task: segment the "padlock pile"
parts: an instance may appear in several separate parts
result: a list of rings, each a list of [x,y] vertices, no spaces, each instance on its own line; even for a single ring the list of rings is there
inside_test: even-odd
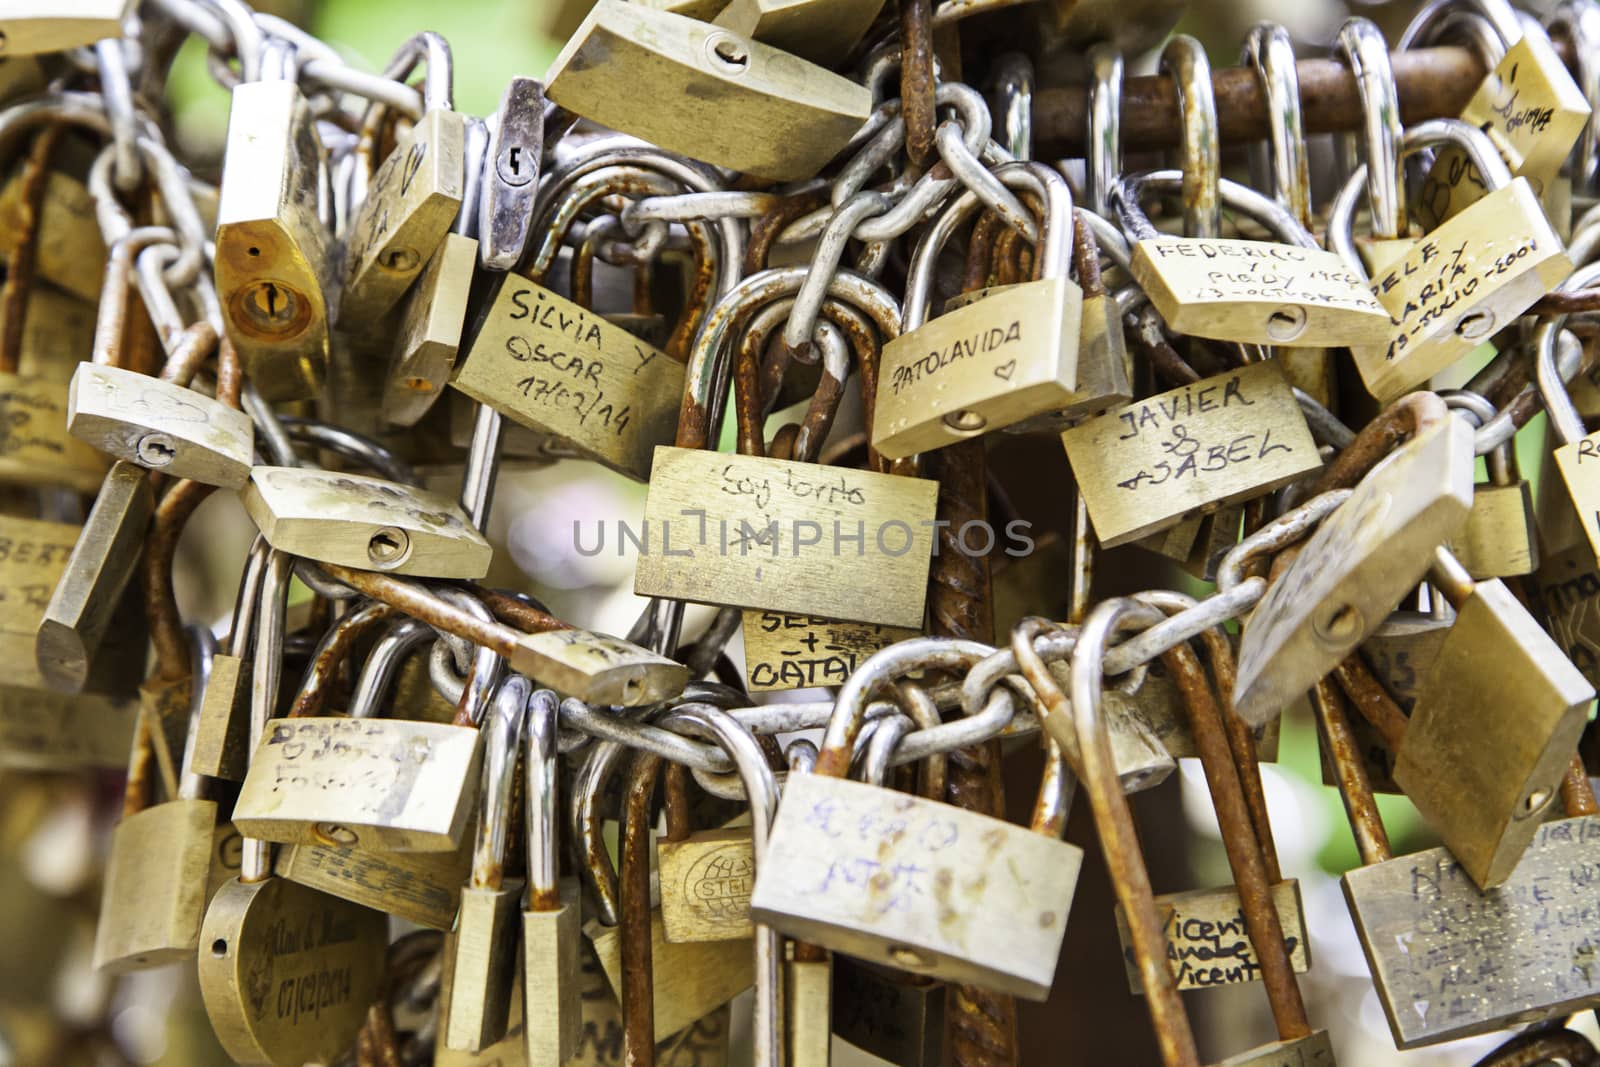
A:
[[[454,110],[450,44],[422,31],[374,74],[295,25],[232,0],[74,0],[57,11],[0,0],[0,257],[0,648],[0,887],[4,954],[49,961],[67,951],[2,917],[38,893],[14,846],[49,781],[111,784],[92,798],[100,1007],[68,1027],[0,1002],[0,1064],[136,1063],[114,1013],[119,977],[180,962],[222,1051],[252,1065],[726,1064],[737,996],[755,1064],[819,1065],[847,1044],[898,1064],[1018,1063],[1016,998],[1043,1001],[1075,955],[1066,927],[1086,852],[1062,837],[1080,791],[1116,900],[1094,924],[1118,929],[1150,1045],[1168,1067],[1201,1062],[1181,989],[1259,981],[1279,1040],[1223,1060],[1234,1067],[1332,1065],[1335,1045],[1298,988],[1316,912],[1280,868],[1261,775],[1284,714],[1312,719],[1362,860],[1342,888],[1398,1049],[1507,1030],[1487,1064],[1600,1063],[1567,1017],[1600,1006],[1600,812],[1579,750],[1600,665],[1600,385],[1600,0],[1563,0],[1543,22],[1501,0],[1433,0],[1392,44],[1363,17],[1318,46],[1258,24],[1236,69],[1213,71],[1194,37],[1169,35],[1183,4],[1064,0],[606,0],[552,5],[567,43],[544,78],[512,77],[493,115]],[[559,463],[578,477],[640,483],[639,510],[567,515],[535,493],[500,499],[572,531],[578,556],[627,551],[642,611],[626,633],[539,601],[489,524],[498,480]],[[1155,897],[1127,795],[1163,785],[1182,757],[1200,760],[1233,884]],[[218,535],[183,536],[202,501],[231,493],[256,530],[226,616],[181,607],[175,574]],[[191,37],[232,104],[221,161],[181,156],[166,75]],[[1394,857],[1373,793],[1404,792],[1441,847]],[[1031,823],[1004,820],[1004,757],[1044,750]],[[1195,926],[1241,932],[1210,957],[1180,943]],[[1537,503],[1513,450],[1545,458]],[[1159,74],[1125,78],[1123,62],[1159,50]]]

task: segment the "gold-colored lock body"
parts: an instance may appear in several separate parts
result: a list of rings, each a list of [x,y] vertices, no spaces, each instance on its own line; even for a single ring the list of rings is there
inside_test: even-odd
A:
[[[862,40],[883,6],[883,0],[726,0],[726,5],[715,18],[715,24],[816,63],[835,66]]]
[[[1321,468],[1321,459],[1282,368],[1269,360],[1175,389],[1087,420],[1062,434],[1062,441],[1100,542],[1108,547],[1124,544],[1192,516],[1217,510],[1235,502],[1259,496]]]
[[[1166,936],[1168,962],[1179,990],[1207,988],[1258,981],[1263,977],[1258,957],[1251,940],[1238,890],[1229,886],[1159,895],[1155,898]],[[1294,972],[1307,973],[1311,964],[1304,909],[1297,880],[1289,879],[1272,885],[1272,897],[1281,925]],[[1144,992],[1124,910],[1119,904],[1115,912],[1130,989],[1141,996]]]
[[[234,87],[216,231],[215,280],[229,334],[252,381],[266,400],[304,399],[316,395],[324,384],[329,359],[328,309],[323,290],[328,274],[328,236],[319,215],[318,188],[323,149],[304,98],[294,82],[246,82]]]
[[[80,362],[69,387],[67,421],[69,433],[114,457],[175,477],[237,490],[247,482],[252,464],[253,424],[248,414],[182,386],[121,368]]]
[[[454,501],[442,495],[377,478],[302,468],[256,466],[240,500],[272,547],[302,557],[369,570],[437,578],[482,578],[488,571],[493,548]]]
[[[546,92],[549,99],[586,118],[694,158],[778,182],[811,177],[840,152],[868,118],[873,104],[868,89],[783,51],[688,17],[617,0],[599,0],[549,69]],[[650,85],[653,105],[643,107],[636,87]]]
[[[645,526],[655,541],[638,557],[634,593],[920,629],[923,620],[937,487],[934,481],[788,461],[676,448],[658,448],[645,509]]]
[[[439,248],[459,212],[464,193],[465,171],[465,116],[450,109],[434,107],[400,137],[371,180],[367,195],[351,223],[347,242],[345,282],[338,316],[342,328],[366,326],[393,308]]]
[[[1255,240],[1157,238],[1135,242],[1131,256],[1131,273],[1174,333],[1246,343],[1280,346],[1375,345],[1388,340],[1389,315],[1358,276],[1334,252]]]
[[[1067,277],[1056,277],[991,291],[986,297],[959,307],[885,344],[873,420],[873,447],[888,458],[900,458],[948,445],[988,431],[1003,428],[1040,412],[1072,408],[1080,402],[1078,346],[1082,325],[1083,291]]]
[[[199,942],[200,930],[208,899],[208,876],[212,866],[218,811],[214,800],[172,800],[124,817],[114,829],[107,868],[102,915],[95,932],[94,959],[96,968],[113,974],[158,966],[192,957]]]
[[[478,256],[477,240],[449,232],[427,264],[407,299],[396,340],[393,361],[383,396],[382,413],[385,420],[399,426],[414,426],[440,398],[455,366],[465,323],[467,298]]]
[[[295,718],[272,720],[251,762],[233,812],[234,825],[247,836],[280,843],[452,853],[460,843],[476,800],[482,754],[481,737],[474,728],[387,719]]]
[[[673,442],[685,378],[684,366],[589,310],[553,292],[510,275],[500,287],[482,328],[473,339],[454,379],[455,388],[533,430],[560,438],[579,452],[637,480],[649,478],[655,448]]]

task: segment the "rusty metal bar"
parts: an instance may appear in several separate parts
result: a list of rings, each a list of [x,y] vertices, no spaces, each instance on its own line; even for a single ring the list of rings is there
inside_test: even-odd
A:
[[[1391,59],[1401,105],[1401,121],[1408,126],[1430,118],[1457,117],[1486,75],[1487,69],[1473,51],[1460,47],[1438,47],[1393,53]],[[1355,78],[1348,67],[1334,59],[1314,58],[1297,62],[1305,132],[1311,134],[1359,130],[1362,123],[1362,108]],[[1134,151],[1176,147],[1182,138],[1177,93],[1171,79],[1163,76],[1128,77],[1122,88],[1121,125],[1123,149]],[[1238,144],[1268,137],[1266,100],[1256,73],[1249,66],[1214,69],[1213,82],[1220,140]],[[1083,155],[1087,129],[1088,95],[1085,87],[1041,89],[1035,96],[1033,119],[1039,159]]]

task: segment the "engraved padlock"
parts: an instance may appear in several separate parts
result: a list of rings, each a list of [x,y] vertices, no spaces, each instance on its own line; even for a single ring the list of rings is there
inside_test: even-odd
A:
[[[424,31],[401,45],[383,73],[404,81],[419,63],[426,64],[422,117],[398,139],[366,184],[365,195],[349,224],[346,240],[342,295],[338,313],[341,330],[365,329],[395,306],[439,248],[460,211],[465,192],[465,118],[453,110],[453,68],[449,44],[437,34]],[[372,156],[386,110],[375,103],[366,111],[356,152],[358,159]]]

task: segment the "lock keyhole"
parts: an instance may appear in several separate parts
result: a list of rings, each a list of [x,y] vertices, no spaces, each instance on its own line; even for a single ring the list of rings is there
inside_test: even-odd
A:
[[[406,532],[394,527],[384,527],[375,532],[370,538],[367,551],[369,559],[375,566],[382,568],[397,566],[408,557],[411,547],[411,543]]]
[[[748,70],[750,62],[750,54],[748,49],[738,38],[725,34],[720,34],[708,39],[706,43],[711,58],[725,73],[742,74]]]
[[[310,305],[298,292],[271,279],[263,279],[248,286],[231,301],[235,321],[248,332],[265,337],[278,338],[293,334],[304,328],[310,318]]]
[[[1271,312],[1267,320],[1267,334],[1274,341],[1280,343],[1292,341],[1305,331],[1307,323],[1307,315],[1305,309],[1298,305],[1286,305]]]
[[[163,467],[171,463],[177,456],[176,442],[168,435],[163,433],[150,433],[145,435],[138,441],[136,450],[140,463],[145,466],[154,468]]]

